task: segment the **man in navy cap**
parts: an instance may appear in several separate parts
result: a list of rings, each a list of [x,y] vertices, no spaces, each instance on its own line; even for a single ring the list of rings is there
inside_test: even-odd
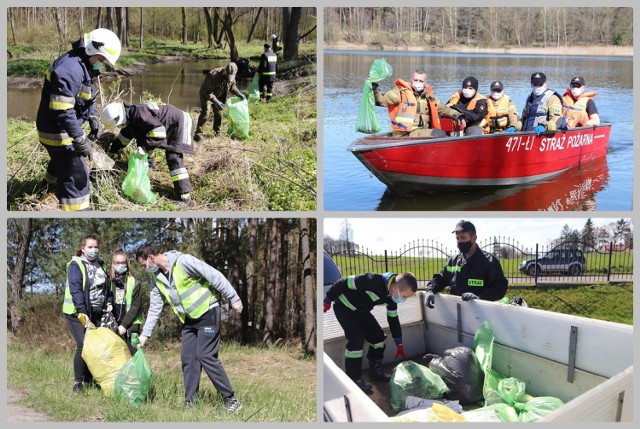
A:
[[[489,110],[489,133],[504,132],[513,132],[518,131],[522,128],[522,124],[518,119],[518,111],[512,98],[505,93],[502,81],[494,81],[490,87],[490,93],[487,97]]]
[[[536,72],[531,75],[531,84],[532,92],[528,97],[522,115],[523,131],[535,131],[538,136],[545,132],[554,132],[560,129],[566,129],[567,127],[562,111],[562,96],[557,92],[548,88],[545,74],[541,72]]]
[[[457,246],[461,253],[450,259],[440,272],[434,275],[432,280],[427,284],[424,304],[428,308],[434,308],[435,300],[435,295],[449,285],[451,295],[461,296],[464,301],[479,299],[493,301],[499,300],[505,296],[507,290],[508,282],[504,275],[500,264],[496,257],[489,253],[481,250],[476,243],[477,238],[475,226],[470,221],[460,220],[453,231],[456,235]]]
[[[577,76],[570,81],[570,84],[563,96],[563,112],[567,122],[568,127],[592,126],[596,126],[600,124],[600,118],[597,108],[593,99],[597,94],[592,91],[585,91],[586,85],[583,77]]]
[[[466,124],[464,135],[481,135],[489,132],[488,121],[488,106],[486,97],[478,93],[478,79],[472,76],[464,78],[462,84],[462,88],[454,93],[446,105],[462,113]]]

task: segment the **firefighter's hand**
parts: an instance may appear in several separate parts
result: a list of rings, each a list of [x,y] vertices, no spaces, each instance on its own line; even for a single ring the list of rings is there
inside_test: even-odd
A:
[[[542,124],[538,124],[534,129],[534,133],[535,132],[538,137],[546,131],[546,126]]]
[[[92,146],[93,142],[85,136],[81,137],[75,138],[72,144],[73,148],[75,152],[82,156],[88,157],[91,162],[93,158]]]
[[[124,337],[127,332],[127,330],[124,326],[120,325],[118,327],[118,334],[123,337]]]
[[[395,355],[394,358],[400,357],[404,360],[406,360],[407,359],[404,348],[403,344],[398,344],[397,347]]]
[[[379,85],[377,82],[372,82],[371,85],[372,89],[374,92],[378,89]]]
[[[326,313],[331,307],[331,302],[323,301],[323,312]]]
[[[242,100],[246,100],[246,96],[241,92],[236,95],[242,99]]]
[[[217,100],[216,99],[213,103],[216,108],[218,111],[223,110],[225,105],[221,101]]]
[[[428,308],[434,309],[435,298],[435,294],[431,291],[427,291],[425,297],[424,301],[424,305]]]
[[[98,137],[98,135],[100,131],[100,124],[99,120],[95,117],[90,117],[88,120],[90,127],[90,132],[88,136],[89,140],[95,141]]]
[[[140,343],[138,348],[143,348],[148,338],[147,336],[141,335],[139,337],[139,341]]]
[[[478,299],[480,298],[475,294],[471,292],[466,292],[461,295],[463,301],[466,301]]]
[[[516,132],[516,127],[514,126],[509,126],[509,127],[505,129],[505,133],[512,133]]]
[[[236,313],[241,313],[243,309],[243,305],[241,300],[237,300],[231,304],[234,311],[238,312]]]

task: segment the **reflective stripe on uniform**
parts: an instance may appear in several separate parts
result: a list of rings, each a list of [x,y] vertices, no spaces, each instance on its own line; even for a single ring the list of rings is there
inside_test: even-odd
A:
[[[392,318],[396,318],[398,317],[397,310],[387,310],[387,316]]]
[[[73,144],[73,139],[66,132],[60,133],[51,133],[43,132],[39,131],[38,133],[39,139],[42,143],[51,146],[64,146]]]
[[[75,211],[87,209],[90,207],[90,195],[74,198],[61,198],[60,202],[63,210],[66,211]]]
[[[355,276],[350,276],[348,277],[347,278],[347,285],[349,289],[356,290],[355,280]]]
[[[357,350],[353,351],[347,350],[345,352],[345,358],[362,358],[363,356],[363,350]]]
[[[468,281],[468,286],[471,286],[480,287],[484,286],[484,280],[482,279],[473,279],[469,278]]]
[[[183,115],[184,123],[183,132],[180,141],[181,144],[192,146],[192,136],[193,120],[187,112],[183,111]]]
[[[131,142],[132,139],[129,139],[124,136],[121,134],[118,135],[118,140],[126,146],[127,145]]]
[[[265,76],[275,75],[277,73],[275,72],[263,72],[262,74]]]
[[[369,343],[370,347],[377,349],[384,348],[386,343],[384,342],[386,341],[381,341],[383,342],[375,343]]]
[[[166,133],[166,129],[164,126],[160,126],[151,130],[147,135],[149,137],[159,139],[159,138],[164,139],[166,139],[167,134]]]
[[[460,266],[447,266],[446,269],[449,272],[460,272],[462,267]]]
[[[365,291],[365,292],[369,297],[374,302],[379,300],[380,298],[380,297],[376,295],[376,294],[370,291]]]
[[[78,97],[79,97],[86,100],[90,100],[92,96],[92,90],[91,86],[83,85],[82,84],[80,92],[78,93]]]
[[[49,101],[49,108],[53,110],[68,110],[74,108],[76,101],[74,97],[70,97],[61,95],[55,95],[51,94]]]
[[[189,175],[186,168],[180,168],[169,172],[170,173],[171,179],[173,182],[189,178]]]
[[[356,307],[350,303],[344,295],[345,294],[343,294],[339,296],[338,299],[343,305],[353,311],[357,310],[356,309]]]

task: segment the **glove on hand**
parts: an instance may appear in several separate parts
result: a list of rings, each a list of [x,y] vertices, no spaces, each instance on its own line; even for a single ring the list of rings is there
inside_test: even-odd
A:
[[[90,318],[84,313],[78,313],[77,317],[84,327],[88,329],[95,329],[95,325],[91,322]]]
[[[539,136],[546,131],[546,127],[544,125],[540,124],[534,128],[534,132],[535,132],[537,136]]]
[[[138,348],[143,348],[148,338],[147,336],[141,335],[139,337],[139,341],[140,343]]]
[[[214,106],[217,112],[218,111],[223,110],[225,105],[221,102],[219,100],[215,100],[213,103]]]
[[[107,304],[106,311],[107,313],[111,313],[113,309],[113,308],[112,304]]]
[[[329,302],[323,301],[323,312],[326,313],[331,307],[331,302]]]
[[[479,298],[476,294],[470,292],[466,292],[461,295],[463,301],[467,301],[476,299],[480,299]]]
[[[403,358],[405,361],[407,358],[405,352],[404,347],[402,344],[398,344],[397,347],[396,352],[394,357],[396,358],[399,357]]]
[[[238,313],[241,313],[243,309],[243,305],[241,300],[238,300],[231,304],[233,309]]]
[[[427,291],[427,292],[425,296],[424,305],[428,308],[434,309],[435,298],[435,294],[431,291]]]
[[[246,98],[246,96],[242,93],[241,92],[236,95],[241,98],[243,100],[247,99]]]
[[[124,337],[128,330],[121,325],[119,325],[118,328],[118,334],[123,337]]]
[[[99,132],[100,132],[100,123],[98,119],[94,117],[90,117],[88,120],[90,127],[90,133],[88,136],[89,139],[93,141],[97,140]]]
[[[506,128],[504,132],[507,133],[512,133],[516,131],[516,128],[513,126],[508,126],[510,127]]]
[[[82,137],[75,138],[72,144],[73,148],[75,152],[82,156],[88,157],[91,162],[93,159],[92,146],[93,142],[83,135]]]
[[[372,82],[371,85],[372,89],[374,92],[378,89],[379,85],[377,82]]]

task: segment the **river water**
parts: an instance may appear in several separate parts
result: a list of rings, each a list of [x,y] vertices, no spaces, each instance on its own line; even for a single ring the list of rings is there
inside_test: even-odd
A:
[[[392,210],[396,211],[433,210],[522,210],[530,211],[593,210],[603,211],[632,210],[633,142],[633,110],[632,57],[614,57],[460,54],[325,51],[323,106],[324,209],[329,211]],[[350,143],[365,135],[356,131],[358,111],[364,81],[374,60],[383,57],[393,66],[393,76],[380,83],[383,92],[391,89],[396,78],[408,80],[413,70],[421,66],[427,71],[429,83],[440,100],[446,103],[468,75],[479,79],[479,92],[487,95],[491,81],[501,80],[520,113],[530,90],[530,75],[538,70],[545,73],[550,88],[563,94],[571,77],[578,75],[585,77],[588,90],[597,92],[596,102],[602,122],[613,123],[606,159],[581,168],[568,171],[538,184],[505,188],[433,193],[410,196],[399,196],[388,191],[385,185],[376,178],[346,149]],[[390,130],[387,108],[377,107],[377,117],[383,131]]]

